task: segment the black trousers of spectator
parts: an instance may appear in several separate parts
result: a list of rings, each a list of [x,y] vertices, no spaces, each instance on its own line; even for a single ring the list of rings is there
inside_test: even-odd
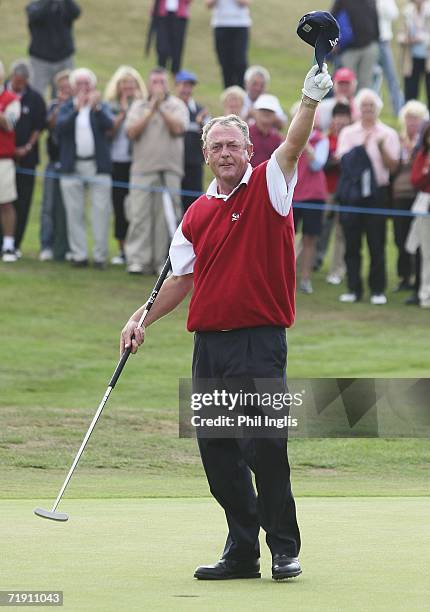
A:
[[[222,70],[224,85],[225,88],[235,85],[244,86],[244,75],[247,68],[247,58],[249,31],[248,27],[216,27],[214,30],[216,53]]]
[[[17,199],[14,203],[16,214],[15,247],[15,248],[19,249],[25,232],[32,200],[35,181],[34,175],[23,174],[17,171],[16,176]],[[34,168],[30,168],[27,170],[34,170]]]
[[[405,281],[409,281],[411,276],[415,273],[414,256],[407,252],[405,248],[405,245],[409,231],[413,218],[412,216],[394,216],[393,218],[395,243],[398,251],[397,264],[397,273],[399,278]],[[393,200],[393,208],[396,210],[410,210],[413,202],[410,198],[406,199],[397,199]]]
[[[112,200],[114,212],[114,236],[119,241],[124,241],[127,233],[128,223],[125,216],[124,201],[129,192],[129,189],[124,187],[117,187],[113,185],[112,188]],[[113,162],[112,167],[112,182],[116,181],[124,183],[129,183],[130,179],[130,172],[131,162]]]
[[[201,193],[203,190],[203,168],[202,164],[195,164],[191,165],[185,165],[184,175],[181,187],[185,191],[195,191]],[[183,195],[182,198],[183,213],[185,213],[189,206],[197,199],[198,195],[190,196]]]
[[[222,558],[239,560],[254,559],[260,556],[258,537],[260,526],[265,530],[267,543],[273,555],[277,553],[297,556],[300,549],[300,536],[296,516],[296,510],[290,482],[290,470],[287,452],[287,437],[265,438],[238,437],[234,438],[205,438],[198,435],[199,450],[212,495],[224,509],[229,530]],[[196,332],[193,359],[193,390],[199,387],[199,381],[209,378],[216,389],[250,388],[253,378],[276,378],[286,390],[284,382],[287,352],[285,329],[278,327],[258,327],[219,332]],[[258,497],[256,496],[252,482],[251,469],[254,473]]]
[[[180,71],[181,67],[183,49],[187,24],[188,19],[178,17],[172,12],[168,12],[165,17],[158,17],[156,21],[156,44],[158,60],[158,65],[167,69],[169,62],[172,75]]]
[[[385,244],[386,232],[386,217],[382,215],[351,213],[341,213],[341,221],[345,238],[345,262],[347,270],[347,280],[349,292],[356,294],[360,299],[363,293],[363,285],[361,275],[361,267],[362,259],[361,252],[363,235],[366,237],[370,258],[370,266],[368,278],[368,282],[371,294],[382,294],[386,286]],[[376,199],[378,207],[383,208],[387,200],[388,190],[383,187],[378,189],[378,195]]]
[[[426,59],[417,58],[413,58],[413,63],[412,74],[404,79],[405,100],[406,102],[413,99],[418,99],[419,95],[420,81],[423,75],[425,78],[427,101],[428,106],[430,107],[430,73],[425,70]]]

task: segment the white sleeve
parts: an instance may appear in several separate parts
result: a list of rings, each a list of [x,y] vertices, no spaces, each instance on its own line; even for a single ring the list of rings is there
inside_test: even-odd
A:
[[[297,168],[288,184],[286,183],[284,175],[278,163],[274,151],[266,167],[266,179],[270,200],[274,209],[282,216],[287,216],[290,210],[294,191],[297,181]]]
[[[15,129],[16,124],[20,116],[21,112],[21,104],[19,100],[15,100],[7,106],[4,114],[9,125],[10,130]]]
[[[172,268],[173,276],[180,276],[192,273],[194,266],[194,262],[196,258],[192,243],[187,240],[182,231],[182,221],[176,231],[173,237],[169,252]]]

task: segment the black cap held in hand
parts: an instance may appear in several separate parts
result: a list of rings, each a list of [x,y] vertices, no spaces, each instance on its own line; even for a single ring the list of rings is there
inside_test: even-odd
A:
[[[315,55],[320,70],[321,70],[326,56],[332,51],[339,41],[339,25],[337,21],[330,12],[322,11],[314,11],[303,16],[300,20],[297,29],[298,36],[315,48]]]

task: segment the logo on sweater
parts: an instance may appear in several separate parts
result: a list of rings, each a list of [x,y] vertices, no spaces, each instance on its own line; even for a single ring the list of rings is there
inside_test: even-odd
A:
[[[234,221],[238,221],[240,217],[240,213],[232,213],[232,222]]]

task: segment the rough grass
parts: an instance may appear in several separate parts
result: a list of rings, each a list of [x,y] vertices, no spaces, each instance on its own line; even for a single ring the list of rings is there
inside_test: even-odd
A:
[[[47,494],[69,466],[99,402],[116,363],[119,330],[128,316],[147,296],[155,279],[131,279],[121,270],[72,270],[66,265],[37,263],[40,187],[38,180],[21,262],[15,266],[0,266],[0,476],[8,491],[24,497],[45,483]],[[207,494],[194,442],[176,439],[178,378],[189,377],[192,337],[184,331],[186,304],[149,331],[145,352],[130,360],[82,460],[76,494],[90,494],[95,470],[106,473],[94,495],[131,494],[136,473],[153,479],[144,494],[162,492],[165,470],[176,477],[175,490]],[[293,377],[340,376],[418,377],[428,375],[430,363],[428,352],[428,312],[402,306],[403,296],[389,293],[389,304],[380,310],[364,303],[350,307],[337,302],[340,289],[326,286],[323,272],[316,275],[314,296],[298,296],[297,323],[289,332],[289,375]],[[292,462],[296,469],[298,492],[306,494],[400,493],[424,493],[428,482],[429,450],[425,440],[295,440],[290,443]],[[102,89],[118,63],[130,63],[146,74],[156,59],[142,57],[149,1],[125,0],[120,5],[114,0],[81,0],[84,16],[76,23],[77,63],[95,69]],[[253,3],[253,25],[250,61],[269,66],[272,76],[271,89],[287,108],[297,99],[305,72],[312,60],[312,51],[295,36],[295,26],[301,14],[316,7],[309,1],[269,0]],[[184,65],[197,72],[201,80],[195,96],[209,106],[213,115],[219,112],[220,73],[214,58],[208,13],[201,2],[194,2]],[[23,10],[27,0],[6,0],[1,3],[2,39],[0,55],[6,66],[16,57],[25,55],[28,40]],[[395,286],[392,229],[389,225],[389,287]],[[318,8],[328,8],[331,3],[323,0]]]

